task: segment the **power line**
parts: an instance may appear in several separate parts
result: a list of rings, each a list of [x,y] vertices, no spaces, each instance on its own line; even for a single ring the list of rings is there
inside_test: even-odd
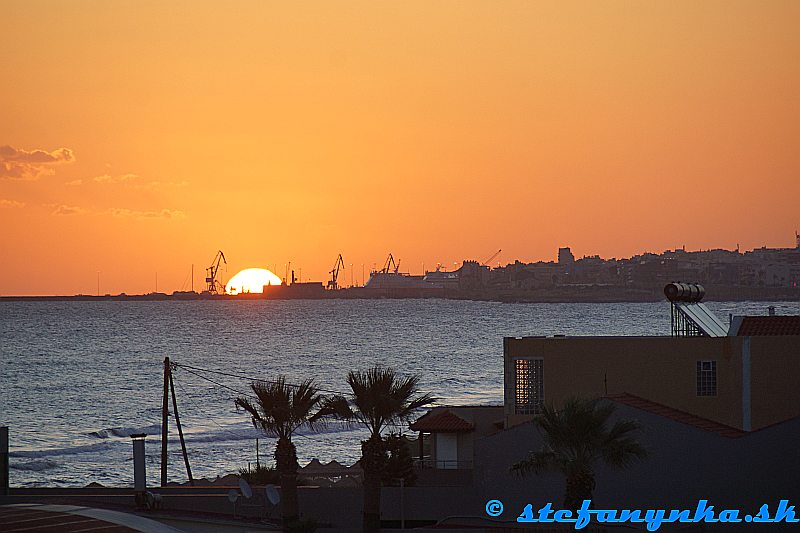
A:
[[[233,388],[200,374],[195,371],[204,372],[242,379],[247,379],[253,381],[268,383],[277,383],[277,380],[270,380],[261,378],[257,378],[238,373],[233,373],[216,370],[206,369],[185,364],[173,363],[176,368],[181,367],[188,372],[200,378],[210,382],[218,386],[239,394],[246,396],[250,394]],[[402,432],[404,427],[407,423],[403,423],[399,424],[395,422],[386,424],[387,427],[392,427],[396,428]],[[347,396],[347,394],[337,391],[319,388],[318,391]],[[285,385],[292,387],[299,388],[299,384],[285,383]]]
[[[200,374],[182,365],[183,369],[192,374],[200,378],[210,382],[218,386],[226,389],[241,395],[248,395],[248,393],[233,388],[207,377]]]
[[[181,367],[190,371],[189,369],[231,377],[253,381],[269,383],[277,383],[277,380],[272,380],[260,378],[252,377],[245,374],[225,372],[217,370],[206,369],[192,366],[190,365],[174,363],[175,367]],[[332,394],[343,395],[347,394],[340,391],[338,391],[320,388],[316,387],[320,392],[324,392]],[[285,383],[285,385],[296,388],[300,388],[300,385],[291,383]]]
[[[211,416],[192,400],[191,395],[184,389],[179,381],[175,380],[179,388],[188,402],[208,420],[221,429],[226,433],[239,437],[232,429],[226,428],[214,420]],[[235,440],[239,440],[238,438]]]
[[[241,436],[232,430],[223,426],[214,420],[209,414],[193,401],[190,394],[183,387],[179,380],[175,380],[181,392],[183,393],[189,404],[203,415],[211,422],[226,433],[237,437],[237,441]],[[310,440],[314,440],[310,437],[299,433],[294,433],[293,437],[301,437]],[[264,433],[263,437],[270,438],[274,438],[276,437]],[[315,428],[309,428],[315,433],[321,433],[313,429]],[[253,428],[257,431],[264,431],[257,428]]]

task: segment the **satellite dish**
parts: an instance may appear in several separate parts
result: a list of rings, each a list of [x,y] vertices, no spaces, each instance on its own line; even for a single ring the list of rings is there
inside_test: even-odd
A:
[[[236,500],[237,502],[239,496],[239,492],[234,489],[230,489],[228,493],[228,498],[231,503],[236,503]]]
[[[266,495],[271,504],[276,505],[280,502],[280,494],[277,490],[275,485],[269,484],[265,488]]]
[[[244,478],[240,478],[239,482],[239,486],[242,494],[246,499],[250,499],[253,495],[252,489]]]

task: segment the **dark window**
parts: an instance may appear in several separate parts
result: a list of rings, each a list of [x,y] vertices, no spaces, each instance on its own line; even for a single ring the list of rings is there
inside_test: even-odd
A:
[[[544,401],[543,359],[519,359],[515,361],[515,412],[518,414],[538,414],[542,412]]]
[[[704,361],[697,361],[696,372],[696,378],[697,396],[717,396],[717,376],[716,361],[710,360]]]

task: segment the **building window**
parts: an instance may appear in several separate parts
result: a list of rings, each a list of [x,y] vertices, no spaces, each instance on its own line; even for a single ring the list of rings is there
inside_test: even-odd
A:
[[[697,361],[696,370],[696,376],[697,396],[717,396],[717,374],[716,361],[710,360],[704,361]]]
[[[515,362],[515,412],[518,414],[538,414],[542,412],[544,403],[543,359],[517,359]]]

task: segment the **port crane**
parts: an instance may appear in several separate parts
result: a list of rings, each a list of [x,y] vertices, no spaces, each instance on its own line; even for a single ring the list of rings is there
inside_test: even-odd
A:
[[[339,272],[340,268],[346,268],[341,254],[339,254],[333,268],[330,272],[331,276],[331,280],[327,283],[327,288],[331,290],[335,290],[339,289],[338,280]]]
[[[392,273],[398,273],[399,267],[399,261],[395,262],[392,254],[390,253],[383,267],[380,272],[385,274],[390,272],[390,268]]]
[[[207,273],[206,280],[207,287],[206,291],[210,294],[218,294],[219,290],[218,288],[220,284],[217,279],[217,273],[220,267],[220,261],[224,262],[225,266],[227,263],[224,253],[219,249],[210,266],[206,269]]]
[[[481,263],[481,266],[489,266],[490,262],[492,261],[499,256],[502,251],[502,249],[500,249],[496,252],[486,260]]]

